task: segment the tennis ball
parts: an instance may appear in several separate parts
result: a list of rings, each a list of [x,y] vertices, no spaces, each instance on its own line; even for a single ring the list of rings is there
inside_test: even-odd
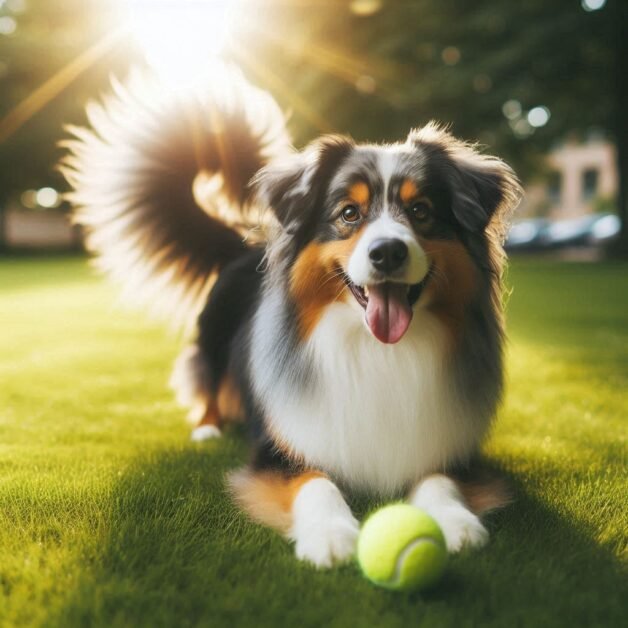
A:
[[[409,504],[393,504],[377,510],[365,521],[359,535],[357,547],[357,559],[364,575],[375,584],[394,590],[424,589],[434,584],[442,576],[447,560],[447,553],[444,536],[438,524],[425,512]]]

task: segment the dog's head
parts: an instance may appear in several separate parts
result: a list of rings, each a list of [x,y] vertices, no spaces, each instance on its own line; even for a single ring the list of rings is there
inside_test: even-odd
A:
[[[428,307],[447,319],[461,318],[465,307],[483,283],[480,274],[493,272],[490,249],[505,215],[518,200],[519,186],[510,168],[496,158],[484,156],[433,124],[411,133],[405,143],[381,146],[357,145],[347,138],[325,137],[284,161],[270,164],[257,175],[256,186],[264,204],[272,208],[280,226],[277,238],[269,246],[288,281],[289,289],[299,316],[301,333],[307,336],[329,304],[340,301],[362,313],[370,332],[383,343],[395,343],[405,335],[417,307]]]

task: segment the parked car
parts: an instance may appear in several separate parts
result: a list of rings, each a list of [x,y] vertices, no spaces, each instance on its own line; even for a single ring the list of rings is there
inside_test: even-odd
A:
[[[530,251],[542,249],[546,246],[546,233],[549,223],[548,219],[531,219],[514,223],[510,228],[505,245],[505,248],[510,251]]]
[[[591,238],[593,243],[601,243],[613,239],[618,236],[621,230],[621,222],[619,217],[614,214],[605,214],[599,215],[599,219],[594,224],[591,231]]]
[[[570,246],[592,246],[599,245],[611,240],[618,235],[621,227],[620,219],[615,214],[593,214],[576,218],[556,221],[550,221],[546,219],[535,219],[525,220],[512,225],[505,244],[506,249],[510,251],[527,251],[555,249]]]
[[[618,216],[611,214],[595,214],[572,219],[556,221],[549,225],[547,230],[548,244],[554,248],[569,246],[582,246],[600,244],[615,237],[619,233],[620,223]]]

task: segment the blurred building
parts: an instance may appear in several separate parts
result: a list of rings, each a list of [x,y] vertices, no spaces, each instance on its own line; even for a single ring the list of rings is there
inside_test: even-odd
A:
[[[5,246],[10,249],[75,249],[81,246],[80,231],[71,225],[66,212],[56,209],[49,209],[38,211],[12,206],[5,211],[3,228],[4,234]]]
[[[571,138],[556,146],[547,156],[547,169],[543,177],[527,185],[525,199],[518,211],[518,218],[542,217],[557,220],[575,218],[597,212],[613,212],[618,188],[618,177],[615,146],[601,135],[591,134],[583,143]]]
[[[15,198],[0,210],[0,248],[6,248],[10,250],[33,250],[38,249],[51,250],[58,249],[63,250],[81,248],[81,234],[79,228],[72,225],[69,219],[68,207],[57,190],[50,187],[44,187],[38,190],[25,190],[19,198]]]

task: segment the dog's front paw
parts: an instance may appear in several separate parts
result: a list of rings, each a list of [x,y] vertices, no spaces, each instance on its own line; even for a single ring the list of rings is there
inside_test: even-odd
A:
[[[328,568],[336,564],[349,560],[354,555],[359,529],[358,523],[352,516],[351,519],[339,518],[322,523],[308,530],[302,530],[295,537],[295,551],[297,558],[310,562],[319,568]]]
[[[214,439],[221,437],[221,430],[217,426],[209,424],[197,426],[192,432],[190,437],[193,442],[202,442]]]
[[[328,479],[320,477],[309,481],[302,486],[293,504],[293,523],[289,536],[295,543],[296,556],[300,559],[313,563],[316,567],[325,568],[347,560],[354,554],[359,530],[359,525],[337,487]]]
[[[439,524],[444,535],[448,551],[453,553],[459,551],[464,547],[478,548],[484,546],[488,541],[489,536],[488,532],[477,516],[465,508],[456,506],[452,506],[429,512]]]

